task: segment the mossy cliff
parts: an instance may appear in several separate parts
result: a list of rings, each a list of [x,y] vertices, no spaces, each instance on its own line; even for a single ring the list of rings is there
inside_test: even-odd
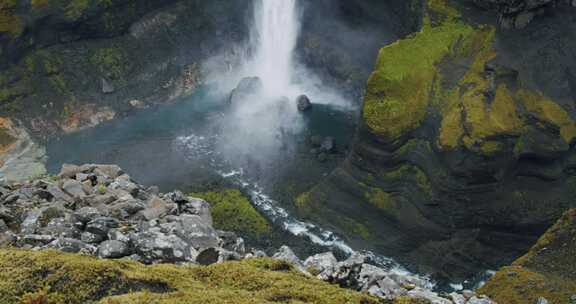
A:
[[[576,114],[570,89],[576,86],[556,86],[540,78],[542,73],[569,84],[572,78],[550,68],[568,64],[567,70],[576,72],[576,62],[572,62],[573,33],[562,36],[559,50],[548,43],[576,24],[560,17],[544,19],[546,27],[529,27],[521,32],[511,32],[500,29],[491,14],[455,1],[430,0],[422,12],[423,23],[421,30],[381,49],[373,73],[368,82],[364,99],[361,126],[348,159],[328,177],[295,201],[302,216],[314,219],[347,235],[352,243],[395,256],[417,266],[419,271],[434,273],[442,277],[461,278],[514,259],[525,251],[543,231],[567,209],[575,204],[576,198],[571,181],[576,173],[574,145],[576,137]],[[347,223],[361,223],[362,234],[355,227]],[[524,38],[533,32],[539,39]],[[546,55],[545,66],[541,62]]]
[[[164,264],[149,266],[145,266],[136,262],[119,260],[100,260],[87,256],[67,254],[51,251],[36,252],[17,250],[1,249],[0,254],[0,302],[8,304],[13,303],[29,304],[38,303],[52,304],[99,303],[114,304],[119,303],[256,303],[380,303],[377,299],[304,276],[284,262],[267,259],[256,259],[239,262],[229,262],[206,267],[198,266],[180,266]]]
[[[518,304],[525,303],[535,303],[539,297],[544,297],[551,303],[574,303],[576,294],[576,209],[571,209],[564,214],[555,225],[550,228],[526,254],[517,260],[510,266],[504,267],[480,289],[481,293],[487,294],[498,303]]]

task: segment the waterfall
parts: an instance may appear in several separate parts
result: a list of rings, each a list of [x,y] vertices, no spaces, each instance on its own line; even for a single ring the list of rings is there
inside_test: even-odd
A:
[[[293,67],[293,54],[300,31],[300,18],[297,6],[297,0],[256,0],[254,11],[254,27],[251,40],[252,46],[255,51],[251,66],[255,75],[261,78],[263,82],[265,93],[270,96],[288,96],[292,79]]]

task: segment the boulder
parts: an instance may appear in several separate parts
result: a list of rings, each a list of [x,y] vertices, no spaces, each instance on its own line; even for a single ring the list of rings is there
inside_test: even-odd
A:
[[[219,240],[217,232],[214,228],[201,217],[197,215],[190,215],[186,214],[179,216],[178,221],[179,226],[174,233],[183,239],[195,249],[201,249],[215,247],[219,247],[220,240]]]
[[[109,240],[101,243],[98,247],[98,255],[100,258],[111,259],[121,258],[130,255],[130,251],[128,246],[126,243],[116,240]]]
[[[281,260],[289,263],[301,270],[305,270],[304,266],[299,258],[293,251],[290,247],[286,246],[282,246],[272,257],[274,259]]]
[[[58,176],[60,178],[74,178],[77,174],[82,172],[81,167],[71,164],[63,164],[63,165]]]
[[[310,110],[312,108],[312,104],[308,96],[304,95],[301,95],[297,97],[296,102],[298,111],[303,112]]]
[[[196,258],[196,262],[201,265],[209,265],[214,264],[218,262],[220,258],[220,252],[215,248],[207,248],[200,251],[199,252]]]
[[[82,183],[78,181],[72,179],[68,179],[63,182],[62,186],[62,190],[66,193],[72,197],[77,198],[84,198],[87,194],[84,190]]]
[[[175,235],[168,235],[155,231],[149,231],[132,235],[131,240],[134,246],[136,252],[142,259],[146,263],[155,263],[157,262],[168,263],[192,261],[196,254],[196,251],[192,248],[182,239]]]
[[[118,220],[114,218],[108,217],[99,217],[90,221],[86,226],[86,231],[103,237],[106,237],[110,229],[117,228],[121,225]]]
[[[145,219],[149,221],[155,219],[156,219],[167,214],[168,214],[169,209],[168,208],[168,204],[163,200],[157,197],[153,197],[152,199],[148,201],[147,206],[145,209],[140,212],[139,212],[143,217]]]
[[[331,277],[334,272],[336,268],[337,260],[332,252],[327,252],[325,253],[317,254],[306,259],[303,264],[306,269],[313,274],[317,274],[319,278],[323,279],[327,279]]]

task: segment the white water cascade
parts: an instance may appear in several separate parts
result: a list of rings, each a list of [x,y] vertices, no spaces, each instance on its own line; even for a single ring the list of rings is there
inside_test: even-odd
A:
[[[251,42],[255,52],[249,66],[255,76],[260,77],[263,82],[266,95],[271,96],[290,96],[294,65],[293,59],[293,55],[300,32],[300,16],[297,5],[297,0],[256,0],[254,14],[254,26],[251,39]]]

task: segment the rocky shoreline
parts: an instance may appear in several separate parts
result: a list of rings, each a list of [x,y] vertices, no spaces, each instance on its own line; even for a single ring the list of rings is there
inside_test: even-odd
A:
[[[51,250],[95,256],[104,259],[128,259],[147,264],[167,263],[208,265],[229,261],[266,257],[266,252],[253,248],[248,248],[241,237],[232,232],[220,231],[214,228],[209,203],[201,199],[189,197],[180,192],[160,193],[156,187],[147,187],[137,184],[119,166],[87,164],[82,166],[64,165],[58,176],[41,178],[22,183],[1,183],[0,188],[0,247],[10,246],[34,251]],[[366,256],[355,254],[343,261],[338,261],[330,251],[300,260],[289,247],[283,245],[271,258],[290,263],[303,274],[347,288],[364,292],[383,299],[393,299],[404,297],[427,300],[433,303],[492,303],[488,298],[476,295],[472,292],[441,294],[432,291],[433,284],[421,277],[392,270],[387,270],[368,264]]]

